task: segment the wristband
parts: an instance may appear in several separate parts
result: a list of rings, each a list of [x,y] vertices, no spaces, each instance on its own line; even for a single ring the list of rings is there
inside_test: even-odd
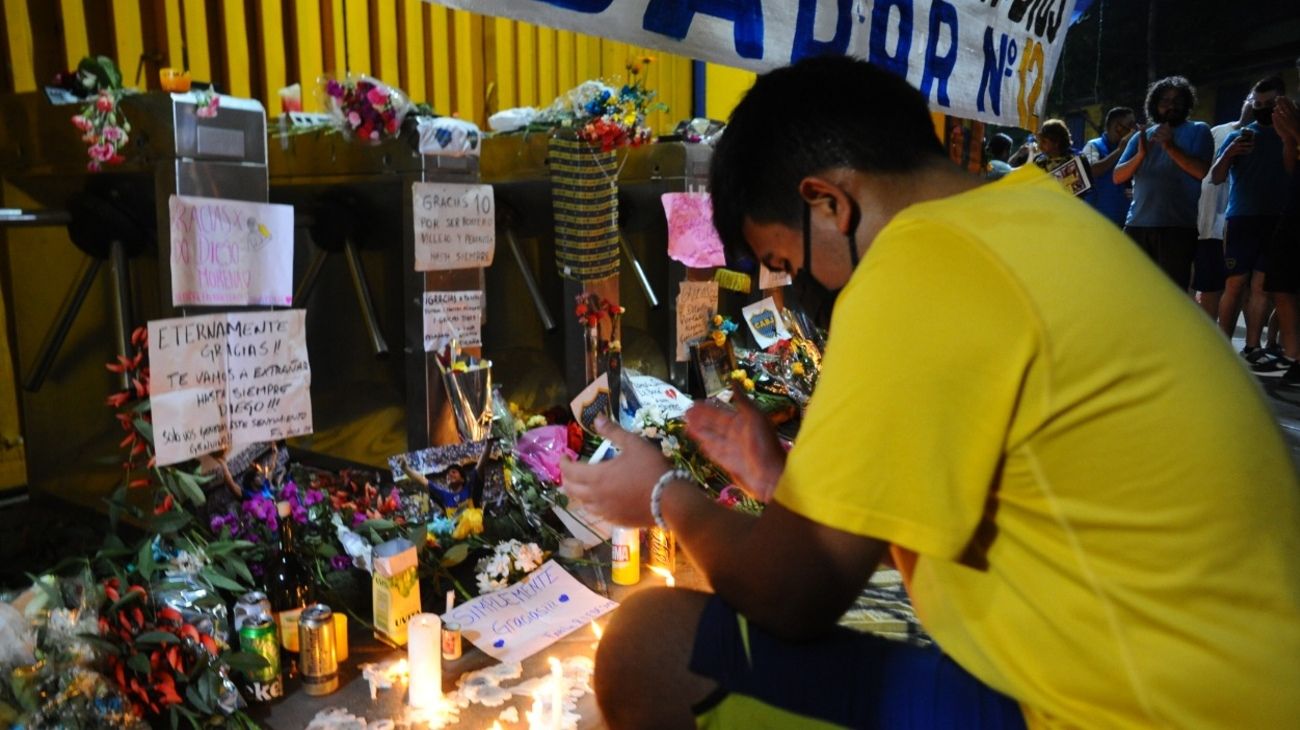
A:
[[[660,476],[652,489],[650,500],[650,510],[656,525],[665,530],[669,529],[662,516],[662,500],[663,490],[669,482],[675,479],[690,480],[690,474],[684,470],[678,469],[670,469]]]

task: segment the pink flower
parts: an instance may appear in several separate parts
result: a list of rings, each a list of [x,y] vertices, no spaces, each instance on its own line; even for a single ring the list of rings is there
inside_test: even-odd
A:
[[[203,118],[214,118],[217,114],[219,103],[219,95],[213,94],[208,101],[205,106],[196,109],[196,116]]]
[[[355,111],[350,111],[347,116],[347,120],[354,129],[360,126],[361,122],[361,118],[359,113]]]
[[[115,154],[115,150],[113,146],[108,144],[93,144],[88,149],[88,155],[97,162],[105,162],[111,160]]]
[[[381,89],[377,88],[373,88],[366,93],[366,98],[374,107],[383,107],[388,101],[388,94]]]
[[[87,163],[87,170],[91,172],[97,172],[101,170],[101,166],[98,161],[93,161],[93,160]]]
[[[99,111],[107,113],[112,111],[114,107],[114,103],[111,97],[106,93],[101,93],[96,101],[96,107]]]
[[[124,141],[125,135],[123,128],[111,125],[107,125],[103,131],[103,138],[107,141],[111,141],[115,142],[120,141]]]
[[[369,138],[372,140],[380,140],[380,135],[378,130],[375,130],[370,133]]]
[[[71,120],[74,125],[81,131],[88,131],[93,128],[93,124],[82,115],[74,115]]]

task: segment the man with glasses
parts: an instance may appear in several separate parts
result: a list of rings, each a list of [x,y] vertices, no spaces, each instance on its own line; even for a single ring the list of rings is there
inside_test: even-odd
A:
[[[1205,123],[1189,121],[1189,115],[1196,102],[1195,89],[1185,77],[1173,76],[1156,81],[1150,88],[1146,100],[1146,112],[1152,125],[1136,134],[1128,143],[1113,173],[1114,183],[1121,185],[1133,180],[1133,201],[1125,221],[1125,230],[1182,291],[1188,291],[1198,241],[1197,218],[1201,182],[1209,169],[1214,151],[1211,130]]]
[[[1225,235],[1225,260],[1228,276],[1220,307],[1219,324],[1226,336],[1234,335],[1243,296],[1249,285],[1250,294],[1246,304],[1246,341],[1241,353],[1258,375],[1281,376],[1300,353],[1294,351],[1270,356],[1260,347],[1262,331],[1270,310],[1270,297],[1265,287],[1265,275],[1271,268],[1269,246],[1287,200],[1288,175],[1283,158],[1283,141],[1272,124],[1272,115],[1278,97],[1284,94],[1284,83],[1278,75],[1260,80],[1252,89],[1252,110],[1255,121],[1229,134],[1220,149],[1210,173],[1211,181],[1217,185],[1229,182]]]
[[[595,690],[606,721],[613,728],[1039,727],[1284,727],[1300,716],[1300,679],[1300,487],[1289,454],[1257,386],[1201,315],[1121,232],[1032,164],[989,183],[951,164],[935,135],[924,97],[899,77],[862,61],[825,55],[761,75],[737,107],[711,161],[714,222],[726,246],[838,293],[819,383],[788,458],[762,414],[739,395],[734,406],[699,404],[687,414],[688,431],[707,456],[767,505],[760,517],[729,510],[675,470],[658,447],[605,421],[596,428],[620,453],[602,464],[563,463],[564,490],[572,498],[615,524],[671,528],[713,592],[647,588],[627,598],[608,626],[596,657]],[[835,625],[889,550],[904,576],[917,615],[938,646],[924,648],[850,632]]]
[[[1131,137],[1137,129],[1134,111],[1128,107],[1114,107],[1105,116],[1104,134],[1087,142],[1083,149],[1083,156],[1090,165],[1093,181],[1093,188],[1087,199],[1090,204],[1119,227],[1123,228],[1131,202],[1125,186],[1115,183],[1112,172]]]

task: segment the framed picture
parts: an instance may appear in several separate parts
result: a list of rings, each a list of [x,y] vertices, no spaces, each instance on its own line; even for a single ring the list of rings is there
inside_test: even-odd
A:
[[[1049,172],[1057,178],[1076,196],[1083,195],[1091,189],[1092,185],[1086,167],[1078,155],[1072,157],[1063,164]]]
[[[692,383],[692,395],[699,397],[710,397],[725,391],[729,386],[730,374],[735,368],[735,359],[730,338],[722,345],[718,345],[710,338],[705,338],[690,344],[690,352]]]

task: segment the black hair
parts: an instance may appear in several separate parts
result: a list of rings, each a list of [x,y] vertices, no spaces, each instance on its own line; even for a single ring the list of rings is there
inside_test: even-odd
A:
[[[1068,153],[1072,147],[1072,138],[1068,127],[1065,122],[1059,119],[1049,119],[1043,123],[1039,133],[1039,137],[1051,140],[1056,143],[1059,148],[1060,153]]]
[[[1004,161],[1009,156],[1013,142],[1009,136],[1003,133],[997,133],[992,136],[988,142],[987,147],[990,157]]]
[[[1275,91],[1280,96],[1285,95],[1285,84],[1281,76],[1277,75],[1273,75],[1260,80],[1253,86],[1252,91],[1256,93],[1262,93],[1271,91]]]
[[[1134,111],[1131,107],[1119,106],[1111,109],[1106,113],[1103,129],[1108,128],[1115,120],[1127,116],[1134,115]]]
[[[712,156],[710,178],[714,223],[731,257],[748,253],[741,227],[745,219],[799,228],[803,208],[797,185],[805,177],[838,167],[876,173],[900,173],[914,170],[946,155],[936,135],[926,99],[904,79],[867,62],[843,56],[823,56],[808,58],[761,75],[732,112],[731,118]]]
[[[1177,90],[1183,99],[1185,108],[1190,112],[1196,106],[1196,94],[1195,89],[1187,78],[1180,76],[1171,76],[1156,81],[1149,88],[1145,103],[1146,112],[1149,120],[1154,121],[1158,115],[1157,106],[1160,98],[1169,90]]]

